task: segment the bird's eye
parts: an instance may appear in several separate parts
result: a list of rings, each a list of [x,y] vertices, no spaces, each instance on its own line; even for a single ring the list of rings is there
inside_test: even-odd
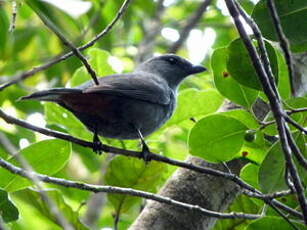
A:
[[[171,57],[166,60],[172,65],[176,64],[178,62],[177,59],[176,59],[172,57]]]

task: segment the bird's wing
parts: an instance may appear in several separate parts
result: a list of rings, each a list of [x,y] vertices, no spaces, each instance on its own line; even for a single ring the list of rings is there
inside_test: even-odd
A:
[[[120,75],[101,78],[99,80],[99,85],[92,85],[83,89],[83,93],[86,94],[95,93],[109,95],[120,96],[145,101],[152,103],[164,105],[168,105],[170,102],[170,89],[164,81],[158,82],[158,79],[145,76],[139,76],[135,74],[127,74],[123,75]]]

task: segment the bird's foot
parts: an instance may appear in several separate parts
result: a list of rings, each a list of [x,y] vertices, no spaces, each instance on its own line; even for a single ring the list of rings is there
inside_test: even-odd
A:
[[[94,133],[93,142],[93,152],[97,153],[95,154],[101,155],[103,153],[102,148],[102,144],[96,132]]]
[[[93,142],[93,149],[92,147],[93,151],[94,152],[99,155],[101,155],[103,153],[102,148],[102,143],[99,141],[95,141],[97,142]]]
[[[149,148],[145,142],[142,142],[142,147],[143,145],[140,158],[142,158],[144,160],[145,164],[146,164],[151,161],[151,153],[149,149]]]

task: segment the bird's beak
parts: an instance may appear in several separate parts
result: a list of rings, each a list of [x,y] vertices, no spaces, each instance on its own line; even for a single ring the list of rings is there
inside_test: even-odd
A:
[[[200,73],[205,71],[208,70],[204,67],[200,65],[196,65],[192,66],[192,68],[190,72],[192,74]]]

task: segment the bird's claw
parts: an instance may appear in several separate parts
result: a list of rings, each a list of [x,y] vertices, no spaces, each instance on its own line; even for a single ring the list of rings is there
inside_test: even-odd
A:
[[[97,154],[100,155],[103,153],[102,148],[102,143],[99,141],[94,141],[93,144],[93,149],[92,147],[93,151],[94,152]]]
[[[151,160],[151,153],[148,147],[144,142],[143,145],[140,158],[142,158],[144,160],[145,164],[149,163]]]

